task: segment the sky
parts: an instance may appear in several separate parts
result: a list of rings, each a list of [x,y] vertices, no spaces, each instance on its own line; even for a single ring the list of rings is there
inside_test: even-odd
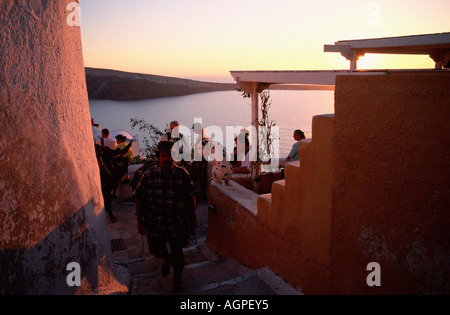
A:
[[[88,0],[79,0],[84,64],[88,67],[92,67],[178,77],[201,77],[230,76],[230,70],[312,70],[349,69],[349,62],[338,53],[323,52],[323,46],[341,40],[348,40],[450,32],[450,0],[340,0],[317,0],[313,1],[299,0]],[[367,54],[358,61],[358,69],[434,68],[434,62],[427,56],[400,56]]]

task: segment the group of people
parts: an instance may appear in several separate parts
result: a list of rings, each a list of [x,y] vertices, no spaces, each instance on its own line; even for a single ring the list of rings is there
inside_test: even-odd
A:
[[[189,233],[196,229],[196,210],[198,197],[205,198],[206,194],[208,161],[203,157],[203,149],[210,139],[201,125],[194,124],[192,128],[198,135],[194,148],[194,155],[201,149],[202,159],[193,161],[187,165],[185,161],[175,162],[172,155],[174,144],[182,139],[183,135],[176,129],[179,125],[178,121],[171,121],[170,126],[170,131],[161,138],[157,146],[157,153],[158,161],[150,165],[142,172],[133,192],[136,202],[137,228],[138,232],[147,235],[148,246],[149,250],[155,257],[163,260],[161,268],[161,275],[166,278],[172,267],[174,272],[173,287],[176,292],[182,289],[181,279],[184,267],[184,259],[183,248],[188,245]],[[250,144],[248,138],[248,133],[245,129],[235,139],[235,146],[233,161],[237,161],[233,172],[240,173],[249,173],[250,162],[249,155]],[[108,146],[112,149],[124,149],[125,139],[118,135],[115,141],[109,138],[109,133],[107,129],[102,129],[103,146]],[[106,212],[110,213],[111,223],[116,221],[112,215],[110,195],[113,187],[102,184],[102,191],[104,195]],[[288,158],[293,161],[298,159],[298,143],[296,154],[294,146]],[[299,141],[303,133],[296,130],[293,138]],[[130,148],[127,154],[131,162],[134,154]],[[185,150],[190,147],[177,146],[177,150]],[[200,194],[197,193],[196,184],[200,186]],[[242,151],[242,145],[246,149]],[[166,247],[168,243],[170,251]]]
[[[184,257],[183,248],[188,245],[189,235],[197,227],[196,216],[197,201],[196,196],[196,181],[200,181],[202,193],[206,193],[206,171],[204,161],[195,161],[188,165],[183,160],[175,162],[172,155],[174,144],[183,139],[183,135],[178,132],[179,122],[174,120],[170,124],[170,131],[161,138],[157,146],[158,163],[148,168],[142,175],[134,191],[136,199],[137,228],[139,233],[147,235],[148,249],[155,257],[164,260],[161,269],[161,275],[166,278],[172,267],[174,272],[173,283],[173,291],[179,291],[183,288],[181,279],[184,267]],[[209,138],[201,128],[202,132],[197,141],[201,146],[203,141],[208,141]],[[182,151],[188,148],[182,146],[176,150]],[[170,251],[166,247],[168,243]]]
[[[178,121],[171,121],[170,126],[170,131],[161,138],[157,146],[157,153],[158,161],[145,166],[133,192],[136,202],[137,228],[138,232],[147,235],[148,247],[150,252],[157,258],[163,259],[161,270],[161,275],[167,277],[172,267],[174,272],[173,287],[175,291],[181,290],[181,277],[184,267],[184,259],[183,248],[187,246],[189,239],[189,233],[196,229],[196,183],[200,183],[200,198],[205,198],[207,178],[207,164],[206,160],[195,161],[188,165],[183,162],[174,162],[172,152],[174,144],[184,136],[176,132],[175,128],[179,126]],[[106,211],[109,215],[111,224],[118,220],[113,216],[111,206],[111,194],[117,189],[120,179],[115,179],[112,184],[107,178],[101,178],[103,195]],[[127,146],[124,137],[120,135],[116,136],[116,140],[109,138],[109,129],[102,129],[102,139],[96,140],[96,145],[114,150],[123,150]],[[201,135],[198,140],[199,150],[209,139],[201,127]],[[126,153],[131,164],[133,158],[133,152],[131,148]],[[182,150],[188,150],[182,146]],[[168,243],[170,251],[166,247]]]
[[[158,162],[144,172],[134,190],[134,195],[136,199],[137,228],[139,233],[147,235],[148,247],[150,252],[157,258],[162,259],[161,274],[164,278],[168,275],[172,267],[174,272],[173,287],[176,292],[182,289],[181,279],[184,267],[184,259],[183,248],[187,246],[189,239],[189,233],[195,229],[197,225],[196,220],[197,196],[201,199],[206,197],[208,162],[203,155],[205,146],[211,140],[205,132],[202,125],[195,122],[191,129],[198,135],[194,145],[194,156],[201,155],[202,159],[196,159],[188,164],[183,160],[175,162],[172,155],[172,151],[190,150],[190,146],[178,146],[174,148],[174,144],[183,139],[183,135],[179,133],[179,121],[171,121],[170,126],[170,132],[164,135],[160,140],[157,147]],[[196,185],[200,185],[200,194],[196,193]],[[166,247],[168,243],[170,251]],[[246,149],[248,149],[248,138],[247,143]]]

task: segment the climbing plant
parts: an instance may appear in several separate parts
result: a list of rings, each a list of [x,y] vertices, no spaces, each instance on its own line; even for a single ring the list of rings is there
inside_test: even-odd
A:
[[[265,90],[259,94],[261,105],[261,118],[259,121],[259,126],[262,131],[259,134],[259,143],[260,149],[258,153],[258,162],[266,162],[270,160],[273,149],[273,142],[275,137],[272,133],[272,127],[276,126],[275,122],[269,118],[269,111],[271,104],[270,98],[270,94],[269,90]]]
[[[269,90],[264,90],[258,94],[260,102],[260,118],[258,118],[257,122],[259,129],[258,135],[257,139],[259,148],[256,153],[256,160],[252,164],[251,170],[252,176],[252,186],[259,181],[263,164],[267,163],[271,160],[272,156],[274,141],[277,136],[273,134],[272,129],[276,124],[269,116],[269,111],[271,104],[271,98]],[[250,98],[251,95],[242,90],[238,89],[237,90],[243,98]]]
[[[163,132],[157,127],[143,119],[135,118],[130,118],[130,124],[132,129],[138,128],[139,131],[148,133],[148,137],[144,137],[142,141],[146,147],[143,156],[138,157],[138,162],[142,163],[149,160],[156,160],[156,150],[159,140],[162,136],[170,131],[168,124]]]

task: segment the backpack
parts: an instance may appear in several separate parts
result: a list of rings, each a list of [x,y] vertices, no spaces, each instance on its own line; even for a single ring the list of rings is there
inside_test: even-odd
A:
[[[104,141],[102,138],[101,141],[102,145],[95,144],[96,153],[97,159],[99,165],[101,177],[106,179],[119,178],[126,174],[128,171],[128,158],[126,155],[131,146],[133,141],[132,141],[122,150],[118,149],[114,150],[104,146]]]

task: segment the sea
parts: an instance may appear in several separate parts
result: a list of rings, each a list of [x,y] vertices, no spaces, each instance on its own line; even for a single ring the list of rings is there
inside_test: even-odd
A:
[[[147,133],[131,128],[130,119],[142,119],[152,124],[163,131],[172,120],[178,120],[182,126],[191,128],[194,121],[202,123],[206,131],[216,128],[223,130],[223,144],[227,143],[226,136],[226,130],[227,126],[239,129],[251,126],[251,99],[243,97],[241,93],[234,91],[215,92],[203,93],[181,96],[129,101],[105,100],[89,100],[91,116],[102,128],[107,128],[111,131],[118,129],[123,129],[134,135],[138,136],[141,151],[146,148],[143,142],[144,137],[149,138]],[[334,114],[334,90],[269,90],[270,96],[270,103],[268,118],[278,127],[279,135],[278,141],[280,158],[286,157],[294,143],[293,130],[300,129],[305,132],[307,138],[312,138],[311,129],[313,115]]]

